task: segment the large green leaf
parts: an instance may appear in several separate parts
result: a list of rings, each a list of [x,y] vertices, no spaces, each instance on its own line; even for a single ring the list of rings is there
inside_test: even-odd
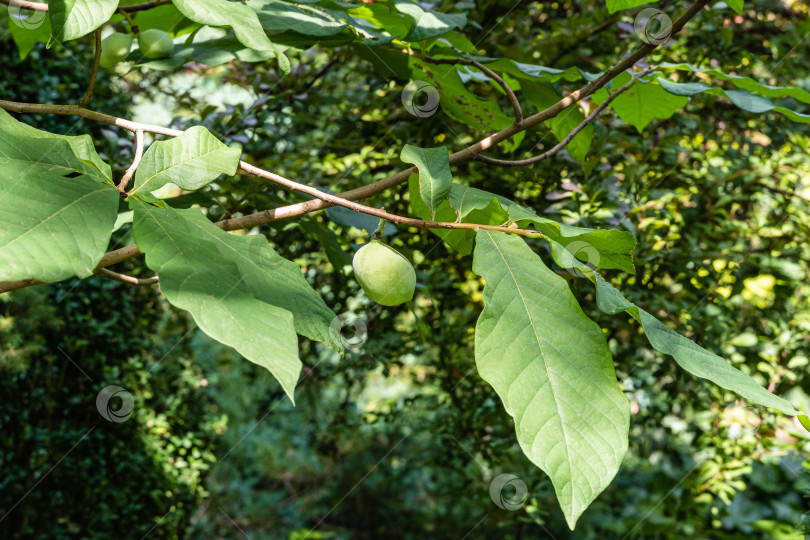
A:
[[[100,158],[94,147],[92,138],[88,135],[72,136],[59,135],[38,129],[16,120],[4,110],[0,108],[0,133],[4,133],[9,137],[18,136],[54,140],[65,140],[69,145],[70,151],[59,157],[63,162],[70,161],[68,168],[80,167],[80,171],[104,181],[112,183],[111,167]],[[40,155],[34,154],[33,158],[34,162],[55,158],[51,156],[49,150]],[[75,162],[76,157],[88,166],[83,167]],[[48,141],[41,141],[44,146],[39,149],[49,148]],[[37,152],[36,148],[30,151]]]
[[[573,529],[578,517],[614,477],[626,452],[629,421],[629,403],[618,385],[611,356],[600,328],[584,314],[564,280],[549,269],[520,237],[480,229],[477,235],[473,269],[485,279],[484,308],[475,329],[475,357],[479,372],[493,387],[501,398],[507,411],[515,420],[518,441],[526,456],[549,475],[569,526]]]
[[[701,347],[692,341],[669,328],[652,315],[629,301],[614,287],[589,267],[581,264],[560,244],[550,240],[553,258],[563,268],[575,268],[596,285],[597,305],[600,310],[608,314],[628,313],[641,324],[650,343],[656,350],[673,357],[682,368],[695,376],[709,380],[726,389],[736,393],[751,403],[772,408],[790,415],[799,415],[803,424],[809,421],[787,401],[773,394],[758,384],[754,379],[735,368],[721,357]]]
[[[635,270],[633,259],[636,241],[631,233],[614,229],[592,229],[572,226],[561,224],[549,219],[538,216],[533,210],[512,203],[508,208],[509,218],[523,227],[530,223],[547,237],[561,244],[593,268],[612,269],[620,269],[632,274]]]
[[[735,106],[748,112],[758,114],[772,111],[781,113],[796,122],[805,123],[810,123],[810,115],[797,112],[785,107],[776,105],[765,97],[754,94],[746,90],[726,90],[718,87],[714,87],[702,82],[678,83],[659,77],[658,82],[665,91],[677,96],[692,96],[702,93],[714,95],[725,95]],[[787,90],[776,87],[769,87],[772,89]],[[793,92],[791,97],[797,97]],[[786,91],[781,93],[788,95]]]
[[[158,189],[170,182],[183,189],[191,191],[201,188],[217,178],[221,174],[234,175],[238,169],[241,152],[238,148],[231,148],[221,142],[204,127],[196,126],[187,130],[179,136],[166,141],[154,142],[144,154],[135,176],[134,185],[130,194],[140,191],[148,193]]]
[[[301,363],[298,357],[296,332],[340,350],[339,337],[330,333],[330,324],[335,316],[319,296],[307,283],[297,265],[280,257],[262,236],[238,236],[226,233],[207,220],[198,209],[177,210],[152,206],[133,197],[135,239],[139,249],[146,253],[146,264],[158,273],[162,290],[172,304],[190,312],[201,329],[212,338],[234,348],[248,359],[268,369],[279,381],[291,400],[300,373]]]
[[[180,12],[189,19],[198,23],[215,27],[228,27],[232,28],[238,40],[247,47],[259,51],[271,51],[277,56],[280,70],[286,74],[290,72],[290,63],[286,56],[268,38],[263,29],[256,12],[249,7],[243,4],[226,0],[171,0]]]
[[[397,10],[411,17],[413,21],[413,25],[409,33],[405,38],[408,41],[419,41],[443,35],[448,33],[455,29],[463,28],[466,24],[466,16],[463,14],[447,14],[432,10],[425,10],[419,4],[406,0],[395,0],[394,4]]]
[[[104,176],[92,163],[84,161],[75,155],[73,146],[78,141],[58,136],[49,138],[20,135],[24,128],[18,127],[12,131],[0,130],[0,281],[35,279],[48,282],[61,280],[73,276],[85,277],[91,274],[105,252],[117,215],[119,193],[114,187],[104,182]]]
[[[654,119],[667,119],[680,109],[686,106],[688,98],[674,95],[664,89],[658,84],[639,80],[612,101],[610,105],[623,120],[636,128],[639,133]],[[617,89],[630,81],[631,75],[625,72],[616,77],[612,82],[612,88]],[[608,89],[602,88],[593,94],[593,100],[600,105],[609,95]]]
[[[553,105],[562,99],[552,85],[548,83],[534,82],[527,81],[522,84],[521,88],[527,99],[541,111]],[[546,122],[559,142],[562,140],[582,122],[586,119],[577,106],[572,106]],[[566,151],[577,161],[583,162],[589,150],[594,130],[593,126],[589,124],[572,139],[566,147]]]
[[[401,152],[400,158],[403,162],[415,165],[419,171],[419,195],[428,207],[431,221],[435,218],[436,212],[449,193],[452,183],[452,175],[449,162],[449,153],[445,147],[431,148],[425,149],[406,144]]]
[[[93,31],[109,20],[118,6],[118,0],[51,0],[48,4],[48,11],[52,33],[48,46],[50,47],[55,43],[79,38]]]

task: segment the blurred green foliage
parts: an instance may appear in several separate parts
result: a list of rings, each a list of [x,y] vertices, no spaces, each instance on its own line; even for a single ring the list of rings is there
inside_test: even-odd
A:
[[[433,234],[401,227],[388,241],[414,261],[419,285],[413,309],[375,307],[344,270],[366,223],[331,210],[260,227],[280,253],[296,262],[334,311],[363,321],[344,359],[309,341],[301,343],[305,370],[294,409],[270,375],[201,335],[151,291],[93,280],[13,293],[2,300],[2,431],[2,512],[7,511],[93,426],[97,426],[0,524],[5,535],[108,538],[115,531],[177,537],[338,538],[796,538],[808,529],[810,485],[809,436],[788,419],[746,406],[731,394],[688,376],[652,349],[630,321],[598,315],[589,283],[563,271],[589,315],[605,328],[622,387],[632,402],[630,449],[616,480],[582,517],[575,532],[568,531],[547,478],[522,455],[498,398],[474,371],[472,329],[481,308],[481,282],[471,271],[471,260],[451,252]],[[808,411],[810,340],[810,132],[777,116],[751,116],[713,97],[697,97],[682,114],[651,124],[642,135],[613,116],[598,125],[585,166],[563,156],[523,169],[493,169],[474,162],[454,168],[455,180],[512,198],[569,224],[628,229],[638,236],[635,277],[611,271],[608,277],[638,304]],[[296,53],[287,79],[265,65],[189,66],[182,72],[113,74],[97,91],[93,108],[116,114],[126,109],[124,96],[139,89],[128,115],[146,121],[161,113],[176,127],[203,124],[230,144],[240,144],[251,162],[322,188],[343,191],[380,179],[396,169],[402,145],[461,147],[481,133],[440,113],[427,119],[410,116],[400,102],[401,85],[381,79],[351,51],[316,48]],[[510,11],[511,2],[469,2],[470,38],[486,54],[554,66],[602,70],[636,45],[629,14],[608,15],[603,2],[539,2]],[[807,2],[756,2],[740,17],[721,6],[694,19],[688,34],[653,56],[753,76],[766,83],[810,88],[804,37],[810,29]],[[203,195],[175,199],[174,204],[210,203],[209,218],[218,219],[302,200],[252,176],[221,180]],[[60,101],[46,92],[81,94],[81,77],[66,56],[27,75],[41,87],[37,96],[15,95],[11,77],[0,78],[3,95],[31,101]],[[95,411],[95,394],[108,383],[126,387],[137,398],[134,417],[122,424],[107,423]],[[489,496],[490,481],[501,473],[515,474],[528,486],[529,498],[517,512],[499,508]],[[121,172],[128,164],[131,143],[113,129],[95,137]],[[410,213],[406,189],[393,189],[369,201],[401,215]],[[548,142],[543,131],[529,135],[512,157],[526,157]],[[56,131],[74,122],[38,116],[25,121]],[[474,91],[507,101],[490,87],[471,82]],[[8,39],[0,43],[13,70],[15,49]],[[60,348],[86,372],[92,382],[65,358]],[[51,58],[37,45],[31,57]]]

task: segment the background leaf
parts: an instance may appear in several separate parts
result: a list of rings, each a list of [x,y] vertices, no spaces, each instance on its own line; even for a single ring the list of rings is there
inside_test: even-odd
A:
[[[279,68],[284,74],[288,74],[290,70],[289,60],[266,36],[256,13],[246,5],[225,0],[173,0],[174,4],[182,14],[192,21],[215,27],[228,27],[232,28],[238,40],[247,47],[259,51],[272,51],[277,57],[279,64]]]
[[[665,90],[660,85],[653,83],[646,83],[638,80],[629,88],[613,100],[610,105],[622,120],[635,127],[639,133],[654,119],[666,119],[670,117],[677,111],[685,107],[688,102],[688,98],[673,95]],[[629,81],[631,77],[630,73],[622,73],[612,81],[612,90],[618,89]],[[600,105],[609,95],[609,91],[603,88],[593,94],[593,100]]]

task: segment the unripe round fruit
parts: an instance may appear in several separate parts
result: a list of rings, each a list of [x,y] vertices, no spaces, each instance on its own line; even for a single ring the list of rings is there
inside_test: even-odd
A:
[[[387,245],[377,241],[373,241],[361,247],[354,256],[352,265],[358,282],[369,297],[376,302],[385,306],[395,306],[411,300],[414,294],[416,281],[414,268],[407,259],[398,252]]]
[[[170,55],[173,50],[174,46],[171,36],[167,33],[158,29],[149,29],[139,33],[138,38],[139,46],[142,54],[146,57],[152,59],[164,58]]]
[[[115,32],[106,37],[101,43],[100,65],[106,68],[111,68],[126,58],[129,53],[133,39],[130,34]]]

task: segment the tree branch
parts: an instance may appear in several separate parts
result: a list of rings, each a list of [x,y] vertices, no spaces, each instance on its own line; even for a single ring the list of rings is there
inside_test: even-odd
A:
[[[14,7],[18,7],[35,11],[46,12],[48,11],[48,4],[46,3],[34,2],[26,0],[0,0],[0,3]],[[152,0],[144,3],[118,7],[118,10],[129,12],[136,12],[150,9],[154,7],[171,3],[171,0]]]
[[[158,276],[154,276],[149,278],[138,278],[124,274],[114,272],[105,268],[98,268],[93,272],[97,275],[116,281],[127,284],[146,286],[155,284],[159,282]]]
[[[86,107],[93,94],[99,66],[101,50],[101,31],[99,27],[94,33],[95,37],[95,54],[88,87],[79,105],[81,107]]]
[[[144,151],[144,130],[138,130],[135,132],[136,136],[136,146],[132,164],[130,166],[122,177],[117,187],[122,194],[125,194],[126,188],[127,185],[132,178],[137,168],[138,167]]]
[[[594,121],[598,116],[615,98],[626,90],[640,78],[648,73],[652,68],[648,67],[633,76],[627,83],[611,94],[560,142],[545,153],[522,160],[504,160],[488,157],[480,154],[475,157],[476,160],[487,164],[506,167],[514,167],[530,165],[544,160],[552,156],[565,148],[577,134]]]

